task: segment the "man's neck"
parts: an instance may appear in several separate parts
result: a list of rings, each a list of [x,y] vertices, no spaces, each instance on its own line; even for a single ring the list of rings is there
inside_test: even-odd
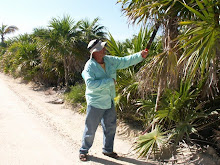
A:
[[[102,64],[104,64],[104,58],[102,57],[94,57],[94,59],[95,59],[97,63]]]

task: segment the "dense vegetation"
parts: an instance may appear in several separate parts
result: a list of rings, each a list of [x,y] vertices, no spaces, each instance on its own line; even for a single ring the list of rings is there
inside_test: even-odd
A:
[[[129,123],[134,123],[144,129],[144,135],[140,136],[136,148],[142,157],[152,153],[156,154],[161,153],[163,148],[173,144],[178,147],[179,142],[183,140],[187,142],[199,142],[200,145],[209,144],[219,151],[220,145],[219,138],[220,140],[220,110],[219,81],[220,75],[219,71],[220,49],[220,3],[216,0],[193,0],[177,1],[165,0],[161,1],[153,0],[140,0],[136,1],[128,0],[121,0],[117,2],[122,5],[122,10],[132,23],[139,23],[146,24],[151,21],[150,26],[144,26],[137,35],[122,42],[115,41],[111,34],[106,34],[105,27],[98,24],[98,18],[91,22],[88,20],[83,20],[76,22],[69,16],[65,16],[62,18],[53,18],[49,23],[48,28],[37,29],[31,34],[25,34],[6,41],[2,39],[0,53],[1,71],[12,75],[15,77],[22,77],[27,80],[36,82],[48,86],[58,86],[69,89],[65,97],[73,103],[81,102],[84,107],[85,105],[84,91],[85,87],[83,81],[80,75],[89,53],[86,47],[88,42],[94,38],[99,38],[107,41],[109,54],[122,57],[145,49],[146,45],[150,46],[148,58],[141,63],[127,69],[118,71],[117,86],[117,95],[115,101],[119,118]],[[2,26],[2,30],[0,31],[2,38],[7,34],[6,25]],[[159,27],[163,35],[154,37]]]

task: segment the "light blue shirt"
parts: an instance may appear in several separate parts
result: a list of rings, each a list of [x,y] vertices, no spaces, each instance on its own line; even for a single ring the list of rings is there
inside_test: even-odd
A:
[[[115,93],[115,89],[114,78],[116,81],[116,70],[121,69],[123,69],[136,64],[142,61],[143,59],[140,52],[135,54],[123,57],[110,56],[108,55],[104,56],[105,67],[105,71],[101,66],[101,65],[97,63],[95,59],[91,58],[93,59],[88,60],[86,64],[82,73],[82,76],[85,81],[86,85],[86,94],[85,92],[86,97],[87,105],[90,105],[96,108],[104,109],[108,109],[111,108],[112,100],[113,102],[116,95]]]

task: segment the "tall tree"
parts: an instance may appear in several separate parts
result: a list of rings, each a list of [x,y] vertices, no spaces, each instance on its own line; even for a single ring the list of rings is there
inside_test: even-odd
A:
[[[139,0],[135,1],[123,0],[124,4],[128,8],[124,8],[127,15],[134,21],[146,21],[153,18],[162,21],[164,29],[164,52],[152,58],[152,61],[145,66],[142,71],[141,80],[144,80],[143,87],[150,87],[151,78],[158,88],[157,104],[163,87],[169,87],[172,89],[173,80],[179,80],[179,90],[167,90],[162,100],[156,116],[158,120],[163,119],[170,122],[171,121],[175,123],[173,126],[166,126],[165,130],[175,127],[176,136],[175,136],[178,143],[185,135],[189,136],[193,131],[191,128],[199,129],[200,126],[205,127],[205,123],[212,121],[210,117],[208,117],[210,114],[204,111],[204,103],[201,99],[202,87],[205,87],[205,93],[218,100],[219,96],[219,57],[220,26],[219,21],[220,17],[219,4],[218,0],[206,0],[202,1],[198,0],[187,1],[189,0],[175,1],[165,0],[161,1],[151,0]],[[160,144],[156,142],[157,138],[158,142],[162,142],[163,139],[158,138],[159,136],[154,134],[156,132],[161,133],[156,129],[145,136],[141,136],[138,148],[144,156],[149,150],[151,153],[154,144]],[[219,125],[218,120],[212,122],[216,124],[217,129]],[[186,26],[184,27],[178,26],[180,21],[180,24]],[[195,121],[200,121],[198,126]],[[184,51],[179,54],[178,50]],[[181,29],[182,36],[179,35],[180,31]],[[157,123],[161,126],[161,121]],[[211,102],[211,99],[205,99]],[[197,110],[201,108],[201,112]],[[168,120],[164,119],[166,118],[171,118]],[[160,147],[156,146],[156,150]],[[212,107],[210,109],[216,109]],[[164,144],[167,144],[166,140]]]
[[[186,26],[187,30],[179,37],[180,43],[185,43],[181,46],[184,48],[184,51],[178,62],[178,65],[183,65],[185,73],[184,77],[188,77],[192,79],[196,79],[204,82],[204,87],[202,93],[204,97],[208,96],[211,98],[216,98],[219,93],[219,84],[218,84],[220,76],[218,73],[219,68],[220,54],[220,6],[219,2],[215,0],[203,1],[199,1],[197,0],[193,7],[189,5],[191,4],[182,3],[191,13],[195,14],[197,18],[193,20],[188,20],[180,22],[180,25]]]
[[[163,42],[164,52],[154,57],[151,62],[144,67],[143,68],[139,75],[140,81],[141,79],[143,89],[140,91],[147,92],[148,85],[152,84],[152,80],[154,80],[153,84],[157,84],[157,99],[155,107],[156,112],[158,108],[159,99],[165,86],[175,87],[177,82],[177,71],[176,67],[177,65],[177,61],[181,54],[177,50],[176,45],[177,41],[175,40],[179,33],[179,28],[178,21],[190,15],[192,15],[189,11],[185,10],[184,6],[178,1],[166,0],[161,1],[159,0],[140,0],[136,1],[130,0],[120,0],[117,2],[122,3],[122,10],[130,20],[133,23],[141,23],[146,24],[147,22],[151,22],[153,27],[154,25],[157,30],[159,24],[162,24],[162,28],[164,32],[164,37]],[[153,38],[149,39],[152,40]]]
[[[2,22],[2,26],[0,28],[0,32],[2,45],[3,43],[4,45],[5,35],[15,32],[15,31],[19,29],[15,26],[13,25],[10,26],[6,25],[5,26]]]
[[[81,33],[79,30],[79,22],[75,23],[73,19],[70,18],[70,16],[64,16],[64,17],[60,19],[54,18],[51,20],[49,25],[50,31],[49,36],[47,42],[47,48],[48,48],[53,51],[57,58],[61,58],[63,62],[65,78],[65,84],[68,88],[70,81],[71,77],[75,77],[70,75],[70,73],[74,73],[82,64],[83,63],[79,60],[80,56],[76,56],[82,53],[83,55],[83,48],[81,53],[79,49],[83,47],[83,42],[81,42]],[[75,68],[71,69],[71,67],[72,66]]]
[[[81,20],[80,26],[79,27],[82,33],[82,35],[85,41],[88,42],[93,39],[95,38],[104,39],[106,38],[106,34],[108,33],[104,32],[105,29],[106,28],[98,23],[100,20],[99,18],[95,18],[91,23],[88,19],[85,19]]]

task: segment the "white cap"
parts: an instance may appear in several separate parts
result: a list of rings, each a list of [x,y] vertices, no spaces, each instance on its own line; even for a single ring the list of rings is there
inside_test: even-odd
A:
[[[92,54],[95,52],[99,52],[100,51],[105,47],[106,43],[107,42],[102,42],[102,41],[98,39],[93,39],[95,40],[91,40],[89,43],[87,48],[89,49],[90,53],[90,60],[92,58]]]

